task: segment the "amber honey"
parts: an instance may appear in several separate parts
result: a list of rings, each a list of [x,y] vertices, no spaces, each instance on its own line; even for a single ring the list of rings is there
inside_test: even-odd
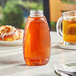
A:
[[[50,56],[50,51],[51,45],[49,28],[45,17],[28,17],[28,18],[24,32],[23,48],[24,54],[24,59],[27,65],[43,65],[48,63]]]
[[[63,20],[63,41],[72,43],[76,43],[76,19],[73,19],[69,20]]]

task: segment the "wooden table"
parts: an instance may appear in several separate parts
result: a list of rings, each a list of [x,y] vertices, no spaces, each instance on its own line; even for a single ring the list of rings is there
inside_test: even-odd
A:
[[[50,60],[48,64],[43,66],[27,66],[24,61],[23,57],[23,53],[22,46],[0,46],[0,76],[57,76],[54,72],[53,63],[58,63],[69,64],[67,65],[71,66],[76,69],[76,50],[68,50],[62,49],[58,47],[58,44],[61,39],[56,33],[57,32],[51,32],[51,42],[52,40],[51,44],[52,42],[51,48],[52,46],[51,51],[51,56]]]

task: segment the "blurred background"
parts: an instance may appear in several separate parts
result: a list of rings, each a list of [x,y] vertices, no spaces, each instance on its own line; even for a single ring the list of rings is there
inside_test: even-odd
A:
[[[50,29],[52,30],[50,31],[56,31],[56,23],[58,19],[62,14],[62,12],[67,11],[76,10],[76,0],[0,0],[0,26],[3,25],[12,25],[18,28],[22,28],[22,30],[25,26],[27,18],[29,15],[29,11],[32,10],[43,10],[46,17],[48,21]],[[50,24],[49,22],[50,20]]]
[[[29,15],[30,10],[34,10],[32,9],[36,10],[40,9],[43,10],[43,4],[42,0],[0,0],[0,25],[8,25],[6,24],[11,25],[12,25],[18,28],[24,28],[26,23],[26,20]]]

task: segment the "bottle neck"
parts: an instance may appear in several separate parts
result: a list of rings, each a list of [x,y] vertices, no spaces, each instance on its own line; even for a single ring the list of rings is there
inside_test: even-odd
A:
[[[42,10],[31,10],[30,13],[30,17],[43,17],[44,15]]]

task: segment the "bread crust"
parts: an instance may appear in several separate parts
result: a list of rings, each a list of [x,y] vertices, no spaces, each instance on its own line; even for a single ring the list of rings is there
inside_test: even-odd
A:
[[[19,38],[17,39],[23,39],[23,30],[21,29],[17,29]]]
[[[10,26],[6,25],[7,26],[2,25],[4,26],[0,26],[0,40],[5,41],[13,41],[18,39],[18,33],[15,27]]]

